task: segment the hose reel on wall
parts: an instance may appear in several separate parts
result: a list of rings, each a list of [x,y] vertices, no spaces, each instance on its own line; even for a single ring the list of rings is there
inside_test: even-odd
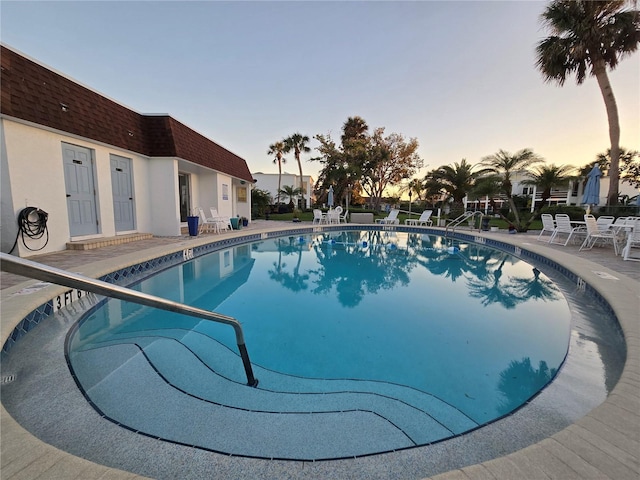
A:
[[[14,251],[20,238],[22,238],[22,242],[25,248],[31,251],[37,251],[41,250],[47,245],[49,238],[47,223],[48,217],[48,213],[36,207],[27,207],[19,212],[17,221],[18,223],[18,233],[13,246],[9,253],[10,254]],[[46,236],[46,238],[43,245],[38,248],[32,248],[27,245],[26,239],[35,240],[39,240]]]

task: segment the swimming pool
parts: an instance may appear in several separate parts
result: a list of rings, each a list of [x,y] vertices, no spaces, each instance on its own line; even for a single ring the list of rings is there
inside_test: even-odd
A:
[[[423,445],[465,433],[517,409],[554,377],[567,353],[571,315],[562,291],[535,267],[505,252],[474,243],[446,240],[436,235],[378,230],[351,230],[281,237],[222,250],[153,276],[136,286],[144,291],[236,317],[243,323],[248,348],[260,385],[256,390],[243,385],[243,376],[232,333],[223,327],[112,301],[83,320],[68,340],[68,357],[79,384],[96,409],[110,419],[140,433],[178,443],[231,454],[265,458],[318,459],[353,457]],[[221,422],[234,423],[234,439],[217,435]]]

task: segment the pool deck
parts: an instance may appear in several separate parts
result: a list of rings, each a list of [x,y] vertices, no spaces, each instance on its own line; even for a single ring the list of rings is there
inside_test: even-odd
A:
[[[509,235],[504,232],[482,232],[477,234],[516,245],[542,255],[569,269],[600,292],[613,308],[623,330],[627,346],[627,358],[620,380],[604,402],[568,427],[539,442],[512,453],[483,463],[454,470],[432,477],[441,480],[507,479],[585,479],[638,480],[640,473],[640,262],[625,262],[608,247],[579,251],[577,245],[559,246],[536,241],[536,233]],[[0,427],[1,453],[0,475],[3,480],[18,479],[131,479],[143,477],[78,458],[41,441],[22,428],[2,406]],[[255,221],[244,231],[215,235],[152,238],[129,243],[80,251],[73,250],[30,257],[34,261],[90,276],[97,277],[134,263],[210,242],[225,236],[301,227],[301,224]],[[40,303],[44,295],[51,297],[66,289],[52,285],[30,295],[16,295],[20,291],[38,282],[2,272],[0,277],[2,318],[1,325],[3,345],[17,323]],[[344,478],[340,471],[331,471],[331,464],[327,463],[314,472],[314,478]],[[265,471],[261,478],[283,478],[282,470]],[[242,478],[242,471],[228,471],[229,475],[219,478]],[[387,478],[397,478],[392,471],[386,470]]]

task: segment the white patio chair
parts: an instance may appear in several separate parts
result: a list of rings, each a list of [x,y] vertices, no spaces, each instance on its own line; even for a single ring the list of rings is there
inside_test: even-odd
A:
[[[314,209],[313,211],[314,217],[312,223],[315,224],[320,224],[325,223],[325,217],[323,213],[320,209]]]
[[[640,218],[633,218],[632,222],[633,222],[632,230],[627,233],[626,244],[622,251],[623,260],[628,261],[640,261],[640,257],[631,257],[631,248],[640,248]],[[627,223],[631,221],[628,218]]]
[[[556,225],[554,229],[553,233],[549,239],[548,243],[555,244],[561,244],[566,246],[574,235],[586,234],[586,229],[582,226],[572,226],[569,216],[566,214],[557,214],[555,218]],[[560,236],[558,235],[568,235],[564,243],[554,241]]]
[[[541,240],[545,232],[549,232],[552,236],[556,226],[556,225],[552,215],[550,214],[542,214],[541,217],[543,227],[540,233],[537,238],[537,240]]]
[[[340,216],[343,210],[341,206],[338,206],[334,209],[330,209],[326,214],[326,223],[331,224],[338,224],[340,221]]]
[[[426,225],[431,227],[432,223],[430,219],[433,212],[432,210],[424,210],[421,215],[418,219],[405,219],[405,225],[422,226]]]
[[[389,213],[387,217],[381,219],[377,219],[375,223],[382,224],[398,224],[399,222],[398,218],[397,217],[399,213],[399,209],[392,209]]]
[[[233,228],[231,224],[230,216],[223,216],[218,213],[217,209],[210,207],[211,217],[219,223],[219,227],[220,231],[225,230],[232,230]]]
[[[611,216],[601,216],[597,218],[596,222],[599,230],[602,231],[607,231],[609,228],[613,223],[615,219],[615,217]]]
[[[339,223],[342,222],[347,223],[348,221],[349,210],[345,210],[343,214],[339,216]]]
[[[616,233],[612,230],[606,230],[602,231],[598,227],[597,221],[593,215],[587,214],[584,216],[586,225],[587,235],[579,250],[586,248],[591,249],[598,241],[602,241],[604,243],[611,242],[614,247],[614,251],[617,256],[618,252],[618,247],[616,239]]]
[[[201,207],[196,207],[196,210],[200,219],[200,225],[199,230],[202,232],[212,232],[219,233],[220,231],[219,223],[214,219],[210,217],[207,217],[204,211]]]

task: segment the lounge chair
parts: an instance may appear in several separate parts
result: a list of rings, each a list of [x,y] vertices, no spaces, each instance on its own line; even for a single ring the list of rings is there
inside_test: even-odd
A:
[[[554,244],[560,244],[561,240],[558,242],[554,241],[561,235],[567,234],[566,241],[561,245],[566,246],[574,235],[578,235],[587,233],[584,227],[580,225],[576,226],[572,226],[569,216],[566,214],[557,214],[555,218],[556,226],[548,242]]]
[[[220,230],[233,230],[230,217],[221,215],[218,212],[216,208],[210,207],[211,217],[219,223]]]
[[[597,221],[593,215],[587,214],[584,216],[586,225],[587,235],[579,250],[586,248],[591,249],[599,240],[605,242],[610,241],[613,245],[615,254],[618,255],[618,246],[615,231],[611,229],[605,230],[600,230],[598,227]]]
[[[377,219],[375,223],[382,224],[398,224],[399,222],[398,218],[397,217],[399,213],[399,209],[392,209],[389,213],[387,217],[381,219]]]
[[[430,219],[433,212],[432,210],[424,210],[421,215],[418,219],[405,219],[405,225],[422,226],[426,225],[431,227],[432,223]]]
[[[537,238],[537,240],[541,240],[545,232],[549,232],[552,236],[555,229],[556,225],[552,215],[550,214],[542,214],[541,217],[543,228]]]
[[[200,219],[200,225],[199,229],[201,232],[205,231],[210,232],[212,231],[216,233],[220,233],[220,227],[218,221],[211,217],[207,217],[204,211],[201,207],[197,207],[196,210]]]

